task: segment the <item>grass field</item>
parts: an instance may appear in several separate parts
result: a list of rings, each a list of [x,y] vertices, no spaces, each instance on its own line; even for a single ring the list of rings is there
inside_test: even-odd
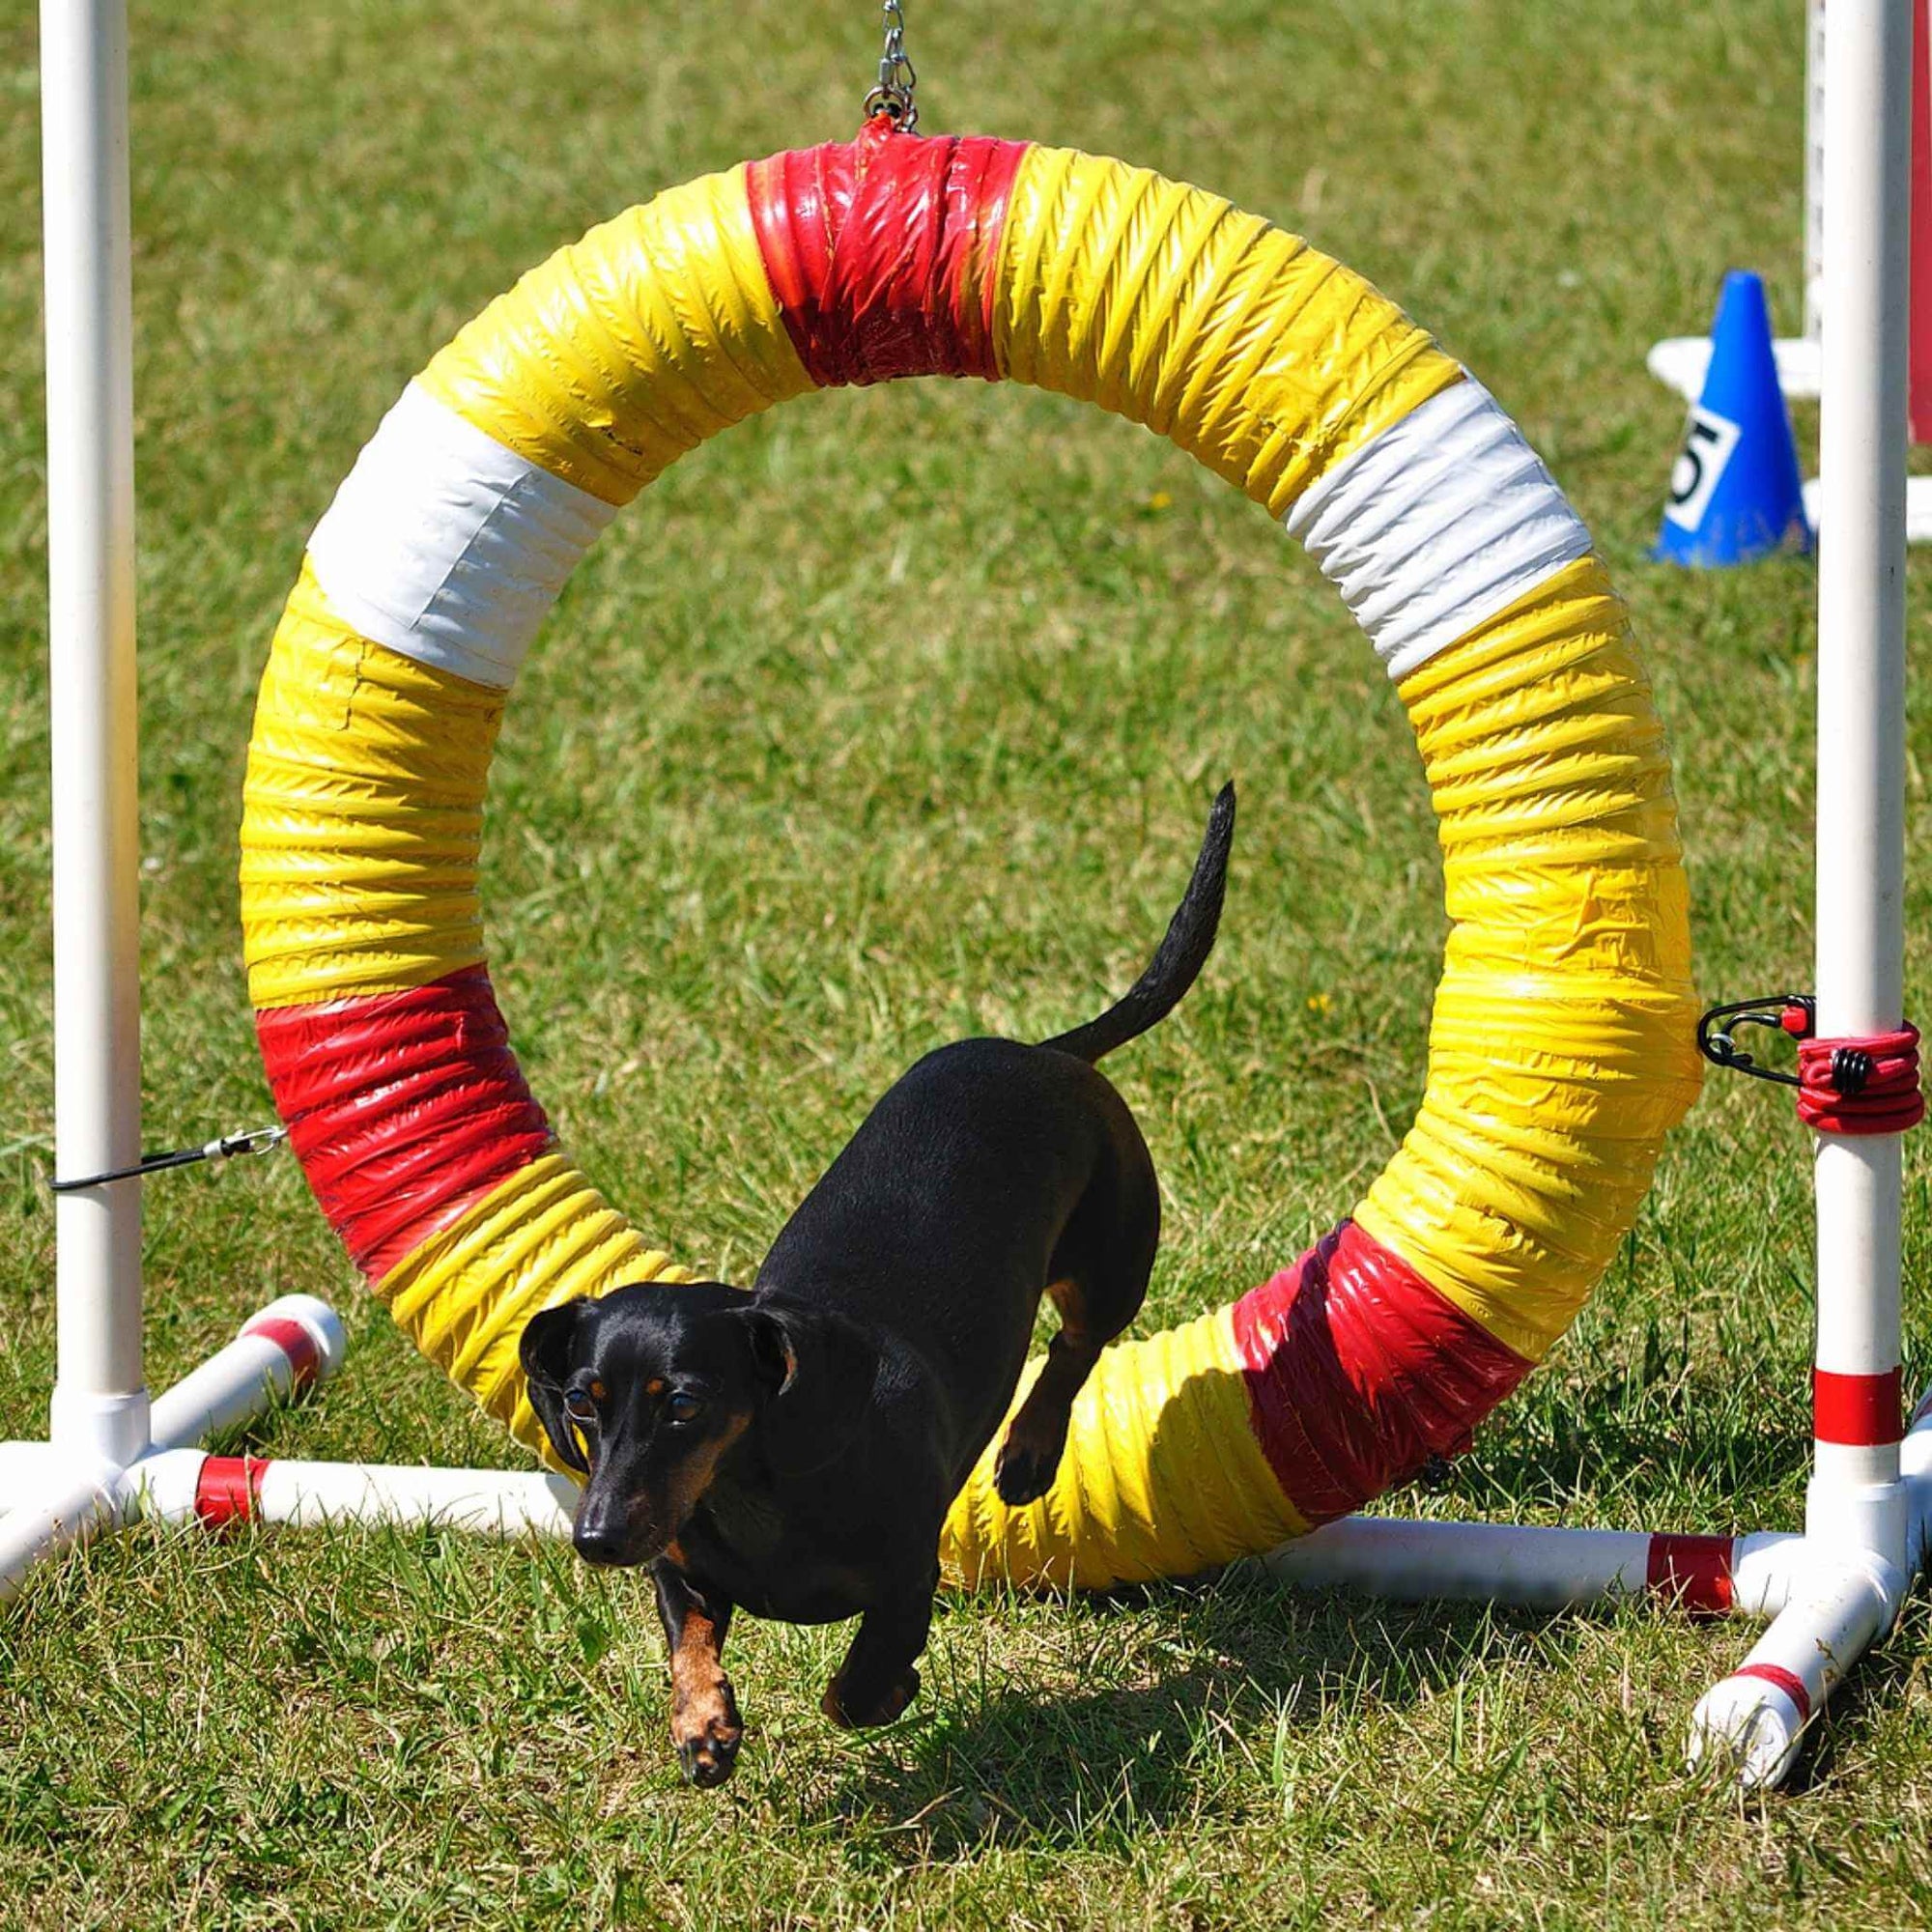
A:
[[[680,1258],[742,1277],[874,1093],[923,1048],[972,1029],[1039,1036],[1090,1013],[1143,957],[1179,891],[1212,786],[1236,776],[1243,815],[1220,952],[1178,1018],[1113,1065],[1162,1168],[1169,1227],[1146,1327],[1231,1299],[1350,1208],[1418,1099],[1443,920],[1429,804],[1406,724],[1341,605],[1263,515],[1148,435],[1034,393],[930,384],[807,400],[703,447],[615,526],[573,582],[510,708],[485,865],[493,962],[526,1068],[583,1165]],[[916,1712],[885,1734],[837,1736],[815,1708],[839,1634],[741,1624],[732,1657],[753,1732],[726,1794],[686,1791],[664,1741],[661,1647],[643,1585],[591,1576],[563,1553],[427,1535],[179,1541],[138,1533],[43,1577],[0,1630],[0,1922],[8,1926],[669,1926],[1918,1925],[1932,1915],[1932,1624],[1918,1603],[1831,1713],[1791,1794],[1753,1805],[1679,1769],[1684,1715],[1747,1636],[1644,1611],[1552,1619],[1283,1597],[1243,1575],[1117,1602],[958,1601],[939,1617]],[[1766,270],[1785,327],[1797,323],[1802,6],[1390,0],[1301,7],[1071,2],[1043,14],[929,7],[911,21],[927,124],[1083,145],[1199,181],[1310,236],[1388,289],[1497,391],[1582,509],[1631,603],[1675,748],[1702,988],[1713,1000],[1808,982],[1814,572],[1802,560],[1707,577],[1647,563],[1679,412],[1640,366],[1649,340],[1702,325],[1725,266]],[[274,9],[158,0],[134,15],[148,1144],[174,1145],[268,1117],[240,966],[235,843],[246,723],[271,626],[310,526],[381,412],[436,346],[515,274],[602,215],[715,165],[849,131],[876,47],[867,6],[460,8],[443,0]],[[1438,1490],[1396,1498],[1403,1510],[1721,1530],[1798,1523],[1804,1469],[1810,1224],[1804,1136],[1776,1095],[1718,1081],[1672,1143],[1639,1227],[1578,1326]],[[18,3],[0,19],[0,1435],[38,1433],[52,1357],[47,763],[35,29]],[[515,1452],[399,1342],[281,1157],[149,1189],[150,1379],[163,1386],[272,1292],[314,1290],[346,1309],[355,1350],[344,1378],[256,1439],[323,1456],[507,1462]],[[1923,840],[1932,715],[1912,703],[1911,828]],[[1911,1282],[1925,1275],[1929,1170],[1909,1151]],[[1920,868],[1909,998],[1926,1011],[1932,906]],[[1932,1326],[1912,1297],[1909,1381],[1932,1365]]]

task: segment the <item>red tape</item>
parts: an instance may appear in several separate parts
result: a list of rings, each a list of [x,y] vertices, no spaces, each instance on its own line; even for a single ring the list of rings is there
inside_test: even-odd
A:
[[[1800,1119],[1816,1130],[1849,1137],[1899,1133],[1920,1123],[1926,1107],[1919,1084],[1918,1031],[1908,1023],[1897,1031],[1862,1037],[1814,1038],[1802,1040],[1798,1048],[1799,1088],[1797,1103]]]
[[[196,1518],[203,1526],[213,1531],[251,1520],[269,1459],[209,1456],[205,1459],[197,1480],[194,1506]]]
[[[258,1011],[258,1035],[276,1105],[317,1201],[366,1277],[377,1280],[485,1194],[551,1150],[548,1122],[517,1066],[485,968],[477,965],[411,990]]]
[[[1808,1720],[1812,1707],[1810,1695],[1801,1678],[1781,1666],[1768,1663],[1747,1663],[1731,1674],[1735,1678],[1749,1678],[1767,1682],[1784,1693],[1796,1707],[1802,1723]]]
[[[245,1336],[259,1336],[274,1344],[288,1359],[291,1370],[291,1393],[300,1393],[316,1380],[321,1366],[321,1350],[310,1331],[298,1321],[284,1317],[255,1317],[240,1332]]]
[[[1902,1367],[1878,1375],[1852,1375],[1813,1369],[1814,1436],[1832,1444],[1864,1447],[1899,1442],[1904,1436]]]
[[[920,137],[895,131],[888,118],[876,115],[854,141],[780,154],[750,165],[749,203],[767,275],[801,360],[818,385],[865,384],[906,375],[1000,377],[992,346],[995,271],[1009,196],[1027,144],[981,137]]]
[[[1650,1538],[1647,1567],[1647,1585],[1651,1592],[1694,1614],[1720,1615],[1732,1610],[1734,1599],[1732,1574],[1733,1539],[1728,1536],[1656,1534]]]
[[[1474,1428],[1526,1375],[1530,1366],[1445,1298],[1406,1264],[1348,1220],[1293,1265],[1241,1298],[1233,1309],[1234,1329],[1247,1382],[1255,1435],[1285,1493],[1312,1525],[1340,1517],[1414,1473],[1433,1456],[1451,1456],[1467,1448]]]

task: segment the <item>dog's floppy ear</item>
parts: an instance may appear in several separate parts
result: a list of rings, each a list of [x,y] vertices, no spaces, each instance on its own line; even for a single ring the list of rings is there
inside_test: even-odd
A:
[[[520,1343],[520,1359],[527,1380],[530,1403],[562,1463],[582,1473],[589,1474],[575,1430],[562,1410],[562,1383],[571,1371],[581,1316],[589,1304],[579,1297],[540,1312],[525,1326]]]
[[[753,1354],[769,1392],[761,1431],[772,1463],[785,1472],[808,1472],[831,1462],[848,1445],[864,1418],[879,1367],[879,1351],[869,1337],[856,1324],[836,1313],[783,1302],[762,1301],[748,1305],[738,1317],[750,1327]]]

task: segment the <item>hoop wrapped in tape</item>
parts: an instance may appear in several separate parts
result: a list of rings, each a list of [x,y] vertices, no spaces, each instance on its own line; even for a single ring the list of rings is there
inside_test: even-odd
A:
[[[265,673],[248,767],[242,882],[251,987],[276,1098],[320,1200],[377,1291],[419,1347],[526,1443],[541,1444],[515,1357],[521,1326],[541,1307],[637,1279],[684,1277],[569,1164],[516,1069],[485,969],[475,873],[486,775],[508,687],[552,598],[610,516],[679,455],[733,421],[814,387],[929,373],[1025,382],[1093,402],[1171,438],[1303,538],[1369,635],[1413,722],[1438,817],[1451,924],[1422,1107],[1402,1148],[1342,1228],[1233,1305],[1109,1351],[1079,1400],[1058,1482],[1036,1505],[1006,1509],[982,1463],[952,1508],[942,1553],[952,1576],[1100,1583],[1201,1571],[1348,1511],[1467,1435],[1563,1332],[1631,1226],[1663,1137],[1697,1091],[1686,896],[1664,744],[1622,608],[1563,496],[1497,404],[1392,303],[1309,244],[1208,194],[1116,161],[1015,142],[914,137],[875,121],[854,141],[779,156],[674,188],[565,247],[459,332],[384,419],[315,532]]]

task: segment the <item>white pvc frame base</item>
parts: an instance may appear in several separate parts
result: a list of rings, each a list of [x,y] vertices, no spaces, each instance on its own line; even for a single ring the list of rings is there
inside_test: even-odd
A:
[[[327,1304],[311,1295],[281,1297],[249,1320],[234,1341],[153,1404],[151,1446],[123,1465],[46,1441],[0,1441],[0,1604],[15,1598],[40,1564],[106,1531],[142,1520],[215,1529],[238,1520],[302,1525],[356,1522],[397,1525],[437,1524],[486,1535],[569,1537],[578,1491],[566,1478],[543,1473],[219,1457],[199,1446],[208,1436],[244,1424],[340,1368],[346,1344],[341,1322]]]
[[[1719,1541],[1713,1569],[1721,1598],[1693,1605],[1704,1611],[1770,1618],[1771,1626],[1737,1669],[1707,1691],[1692,1714],[1688,1754],[1693,1765],[1710,1758],[1729,1760],[1746,1788],[1773,1786],[1789,1775],[1806,1732],[1861,1654],[1892,1626],[1912,1579],[1876,1556],[1837,1545],[1816,1548],[1802,1535],[1755,1533]],[[1647,1595],[1666,1603],[1681,1597],[1680,1580],[1658,1547],[1713,1540],[1658,1537],[1645,1533],[1350,1517],[1280,1548],[1262,1560],[1272,1577],[1294,1588],[1353,1590],[1393,1601],[1461,1601],[1553,1612]],[[1928,1392],[1901,1447],[1900,1470],[1908,1500],[1908,1565],[1915,1576],[1932,1553],[1932,1390]]]
[[[1690,1760],[1723,1759],[1747,1789],[1776,1784],[1790,1772],[1808,1729],[1861,1653],[1892,1626],[1912,1578],[1867,1553],[1815,1547],[1802,1534],[1763,1533],[1718,1538],[1352,1516],[1278,1548],[1260,1560],[1273,1579],[1299,1590],[1350,1590],[1388,1600],[1483,1603],[1548,1613],[1648,1597],[1666,1605],[1772,1621],[1745,1661],[1701,1698],[1690,1719]],[[245,1422],[302,1387],[305,1367],[262,1329],[296,1322],[316,1339],[313,1379],[333,1374],[342,1361],[343,1332],[331,1310],[312,1296],[287,1296],[252,1319],[237,1340],[155,1403],[156,1444],[126,1466],[75,1464],[71,1453],[43,1442],[0,1442],[0,1604],[17,1595],[34,1568],[66,1549],[140,1520],[214,1531],[239,1520],[297,1526],[440,1527],[488,1537],[569,1539],[579,1492],[567,1478],[550,1473],[214,1456],[196,1445],[202,1436]],[[1932,1391],[1901,1446],[1901,1474],[1909,1501],[1908,1551],[1915,1575],[1932,1550]],[[1704,1547],[1704,1591],[1687,1593],[1668,1553],[1687,1544]]]
[[[129,1520],[132,1477],[156,1458],[192,1448],[210,1435],[238,1427],[339,1369],[347,1342],[341,1323],[328,1305],[312,1295],[279,1297],[248,1320],[235,1339],[155,1402],[148,1413],[145,1444],[125,1463],[67,1440],[0,1442],[0,1605],[14,1599],[39,1563]]]

